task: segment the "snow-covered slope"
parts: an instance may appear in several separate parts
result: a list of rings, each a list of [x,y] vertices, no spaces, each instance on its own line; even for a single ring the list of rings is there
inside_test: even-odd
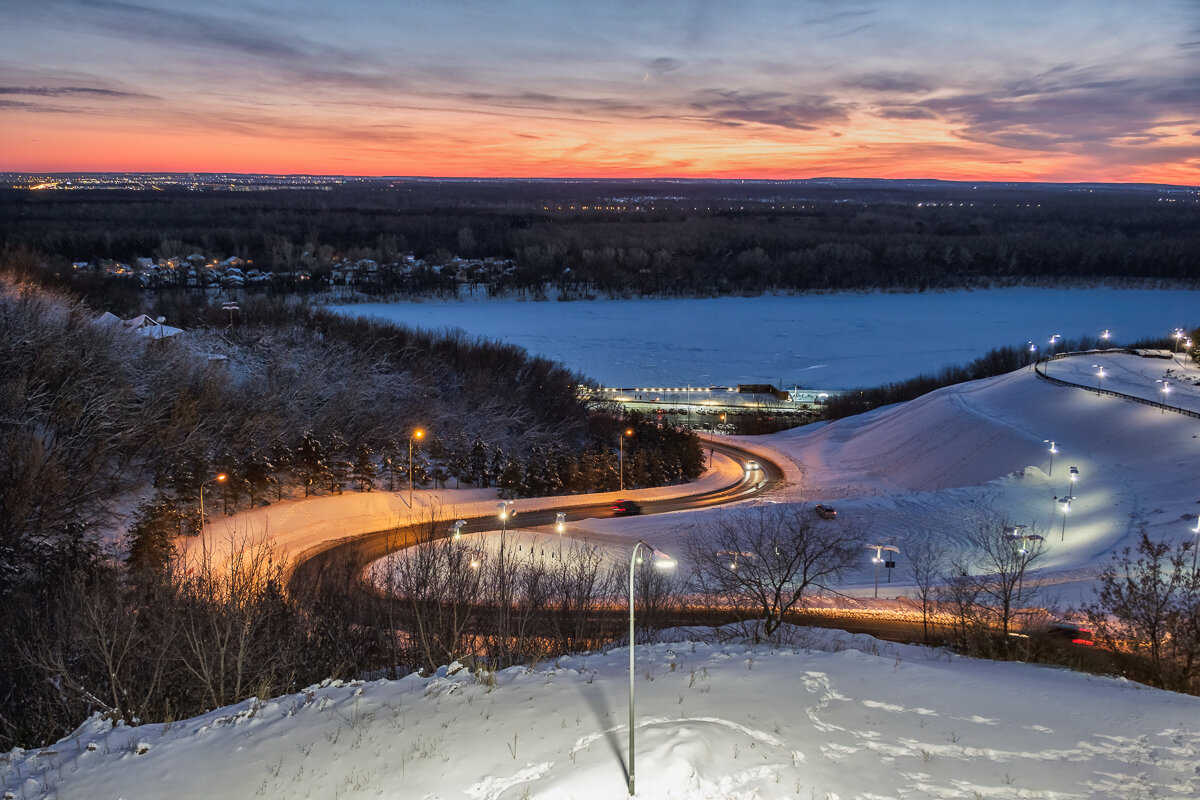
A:
[[[1190,798],[1200,796],[1200,699],[1050,668],[979,661],[842,634],[808,632],[803,646],[771,649],[681,641],[638,648],[636,719],[639,798]],[[316,687],[295,696],[246,703],[168,725],[112,728],[96,719],[46,751],[14,751],[0,759],[0,781],[13,798],[391,797],[396,798],[614,798],[626,795],[628,649],[614,649],[486,676],[462,671],[393,681]],[[1043,528],[1050,546],[1048,572],[1066,603],[1084,598],[1086,576],[1145,523],[1157,537],[1194,537],[1200,420],[1077,388],[1055,386],[1023,371],[942,390],[919,400],[839,422],[747,441],[788,465],[789,485],[770,499],[778,503],[836,499],[842,524],[859,524],[873,540],[896,542],[901,550],[896,579],[881,595],[904,594],[904,549],[924,538],[953,553],[971,524],[988,513]],[[600,535],[618,556],[623,541],[677,542],[708,514],[737,513],[727,508],[574,524],[573,536]],[[1198,373],[1131,356],[1106,356],[1119,391],[1156,399],[1166,379],[1179,406],[1196,402]],[[285,546],[293,518],[300,542],[338,533],[338,518],[396,514],[373,497],[357,512],[346,495],[318,512],[295,508],[261,523]],[[1054,363],[1052,374],[1091,381],[1095,356]],[[1070,465],[1081,472],[1067,528],[1053,498],[1068,492]],[[872,575],[866,557],[845,591],[870,597]],[[1053,471],[1044,439],[1057,441]]]
[[[1138,526],[1144,523],[1153,536],[1178,541],[1195,536],[1198,494],[1195,487],[1196,459],[1200,452],[1200,419],[1081,389],[1051,384],[1027,369],[1001,376],[948,387],[912,401],[824,425],[801,428],[762,439],[743,438],[750,447],[766,447],[791,466],[790,485],[778,498],[798,502],[837,501],[842,522],[861,524],[875,540],[893,543],[901,548],[897,583],[888,588],[889,597],[905,590],[904,549],[917,541],[932,540],[950,555],[961,551],[966,533],[983,517],[999,517],[1037,529],[1046,536],[1049,549],[1044,565],[1052,572],[1077,576],[1089,574],[1114,550],[1133,543]],[[1158,401],[1165,371],[1171,368],[1169,402],[1185,407],[1200,400],[1200,370],[1130,355],[1089,355],[1053,362],[1050,374],[1091,386],[1097,381],[1092,365],[1102,359],[1109,373],[1125,376],[1103,387]],[[1086,584],[1070,587],[1060,584],[1063,603],[1076,603],[1088,596]],[[1074,496],[1065,529],[1060,497]],[[871,578],[865,565],[856,582],[864,586]],[[1071,466],[1078,468],[1078,482],[1068,480]],[[1053,464],[1046,439],[1056,442]]]
[[[636,675],[636,779],[640,798],[990,798],[1190,798],[1200,795],[1200,700],[1115,680],[1020,664],[973,661],[919,648],[881,644],[868,637],[812,632],[804,645],[775,648],[677,642],[638,647]],[[628,650],[621,648],[483,676],[443,669],[435,677],[319,686],[293,696],[245,703],[167,725],[111,728],[97,719],[46,751],[12,752],[0,764],[3,785],[14,797],[77,800],[156,798],[471,798],[477,800],[606,800],[625,797],[628,738]]]

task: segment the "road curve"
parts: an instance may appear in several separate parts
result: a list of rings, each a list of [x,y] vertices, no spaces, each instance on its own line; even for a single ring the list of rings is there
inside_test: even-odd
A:
[[[314,596],[326,578],[344,583],[348,576],[358,576],[372,562],[433,535],[439,537],[448,535],[450,520],[437,520],[356,535],[324,543],[301,553],[293,564],[288,584],[294,594]],[[732,484],[713,490],[654,500],[639,501],[645,515],[705,507],[736,502],[772,491],[784,481],[782,467],[768,459],[729,443],[715,443],[708,446],[742,465],[741,478]],[[611,501],[602,503],[588,502],[588,495],[568,495],[562,497],[562,504],[552,509],[519,512],[518,524],[524,529],[555,524],[557,513],[565,513],[567,521],[618,516],[611,510]],[[496,515],[489,515],[465,518],[464,533],[495,530],[498,525]],[[758,464],[758,469],[746,471],[745,466],[750,460]]]

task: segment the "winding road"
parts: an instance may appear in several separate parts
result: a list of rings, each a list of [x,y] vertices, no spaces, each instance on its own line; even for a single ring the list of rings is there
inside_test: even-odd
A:
[[[436,526],[433,535],[441,538],[449,534],[449,520],[438,520],[365,533],[329,542],[301,553],[294,564],[288,586],[300,595],[317,592],[326,578],[344,583],[348,574],[359,575],[374,561],[429,537],[431,524]],[[651,500],[638,500],[644,514],[662,513],[732,503],[770,492],[784,481],[782,467],[767,459],[729,443],[710,443],[708,447],[742,465],[741,478],[736,482],[714,490]],[[558,513],[565,513],[567,521],[619,516],[611,507],[611,501],[602,503],[588,500],[587,494],[562,496],[562,503],[552,509],[521,511],[518,524],[524,529],[555,524]],[[462,533],[491,531],[497,528],[497,517],[493,514],[466,518]],[[745,469],[749,462],[755,462],[757,469]],[[638,492],[630,491],[630,499],[636,499]]]

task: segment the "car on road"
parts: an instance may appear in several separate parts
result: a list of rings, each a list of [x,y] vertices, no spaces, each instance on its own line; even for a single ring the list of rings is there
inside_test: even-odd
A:
[[[1060,622],[1051,625],[1046,629],[1045,634],[1052,638],[1078,645],[1089,646],[1095,646],[1094,631],[1070,622]]]
[[[632,500],[618,500],[610,507],[616,516],[624,516],[641,514],[642,510],[641,505]]]
[[[762,469],[756,460],[749,460],[745,462],[745,471],[748,472],[757,471]]]
[[[817,504],[814,508],[815,513],[822,518],[831,520],[837,518],[837,511],[831,506]]]

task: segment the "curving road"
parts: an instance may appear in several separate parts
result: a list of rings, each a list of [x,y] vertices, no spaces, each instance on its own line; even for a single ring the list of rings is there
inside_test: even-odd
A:
[[[288,586],[303,595],[318,590],[325,576],[344,584],[348,575],[359,575],[372,562],[433,535],[439,537],[448,536],[450,520],[440,520],[362,534],[327,543],[301,554],[294,564]],[[769,492],[781,484],[784,476],[782,468],[771,461],[727,442],[708,445],[742,466],[742,477],[737,482],[719,489],[656,500],[639,501],[644,515],[699,508],[735,502]],[[562,505],[554,509],[519,512],[517,523],[524,529],[555,524],[557,513],[565,513],[567,521],[619,516],[611,507],[611,501],[603,503],[587,502],[587,495],[569,495],[562,498]],[[464,533],[489,531],[497,529],[497,516],[491,514],[466,519],[462,529]],[[755,462],[757,469],[745,469],[748,462]]]

